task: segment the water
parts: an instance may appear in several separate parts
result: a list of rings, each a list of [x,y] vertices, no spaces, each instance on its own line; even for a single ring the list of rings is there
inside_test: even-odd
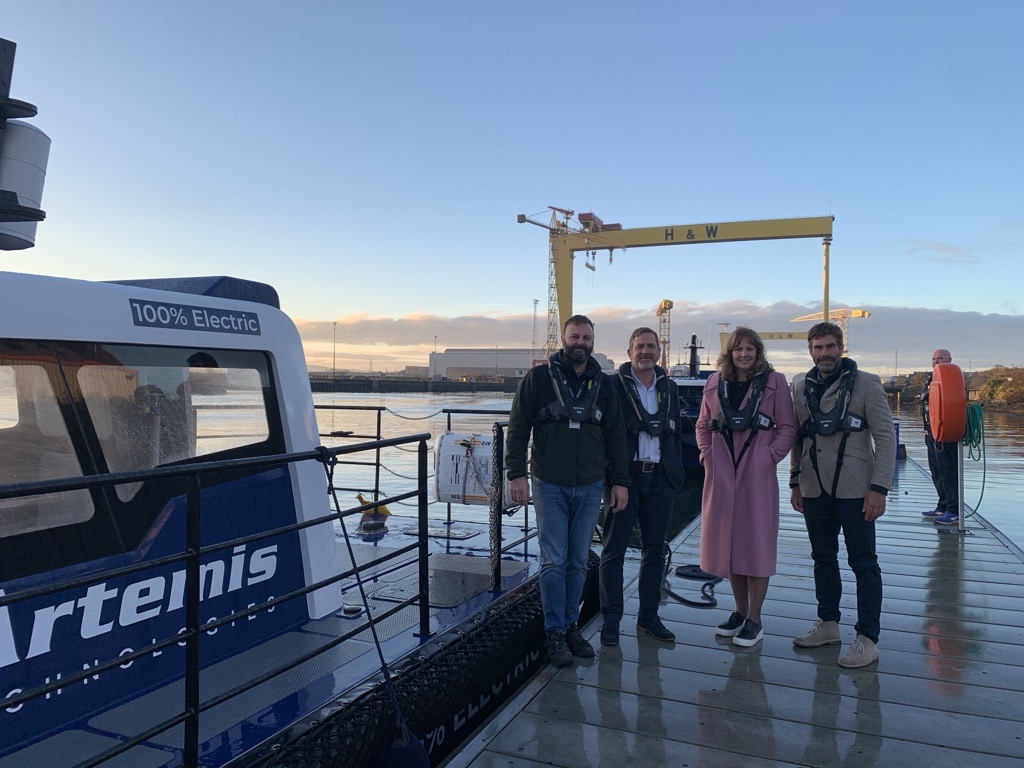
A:
[[[504,421],[512,402],[512,395],[500,393],[450,393],[436,395],[420,393],[314,393],[314,404],[319,405],[381,407],[379,429],[381,437],[389,438],[426,433],[430,433],[428,463],[430,496],[433,500],[434,455],[433,448],[437,438],[447,430],[449,417],[439,412],[444,408],[503,412],[491,415],[451,414],[451,431],[458,433],[474,433],[491,437],[494,421]],[[378,481],[372,467],[341,463],[336,470],[335,486],[361,490],[366,498],[376,485],[384,497],[413,490],[417,467],[416,446],[410,445],[382,449],[381,454],[381,471]],[[374,410],[317,410],[317,416],[320,435],[342,430],[354,433],[352,437],[341,439],[322,437],[324,445],[332,447],[365,442],[378,433],[378,412]],[[452,504],[452,517],[456,520],[488,522],[488,506]],[[338,493],[341,507],[358,505],[354,490]],[[447,512],[446,505],[431,501],[430,515],[442,518]],[[414,514],[415,502],[400,502],[396,513]]]
[[[1024,490],[1024,415],[983,412],[984,440],[977,459],[969,457],[966,447],[964,453],[964,503],[971,507],[996,527],[1019,548],[1024,549],[1024,517],[1021,513],[1021,495]],[[904,406],[896,415],[900,422],[900,440],[906,447],[908,455],[927,468],[927,455],[924,441],[923,424],[918,408]]]
[[[1024,549],[1024,517],[1021,513],[1020,495],[1024,490],[1024,416],[986,412],[983,417],[985,436],[981,461],[969,458],[965,449],[965,503],[973,507],[1017,546]],[[513,396],[499,393],[433,394],[365,394],[319,393],[314,395],[316,405],[382,406],[386,408],[381,417],[382,436],[389,437],[427,432],[432,434],[431,445],[446,428],[446,417],[438,412],[444,408],[508,410]],[[409,490],[408,477],[415,477],[416,455],[408,450],[389,449],[381,459],[386,468],[381,474],[380,487],[387,495]],[[320,431],[348,430],[365,435],[376,434],[376,412],[318,411]],[[895,414],[900,422],[900,440],[906,447],[908,455],[926,467],[927,461],[921,417],[917,407],[904,406]],[[490,435],[492,425],[500,416],[452,415],[452,428],[456,433],[473,432]],[[454,505],[452,514],[458,519],[486,521],[487,508]],[[345,481],[367,483],[359,487],[373,488],[372,473],[366,467],[345,468]],[[357,504],[352,494],[339,500],[343,503]],[[325,445],[337,445],[345,443],[324,438]],[[441,505],[434,504],[431,513],[441,514]],[[429,471],[433,474],[433,456],[431,452]]]

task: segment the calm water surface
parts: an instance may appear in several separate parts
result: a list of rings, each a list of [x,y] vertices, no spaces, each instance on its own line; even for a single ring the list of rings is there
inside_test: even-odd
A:
[[[1000,530],[1018,547],[1024,549],[1024,518],[1021,501],[1024,496],[1024,416],[1003,413],[983,412],[984,440],[980,447],[971,451],[965,448],[964,471],[964,502]],[[896,414],[901,426],[900,442],[906,445],[908,455],[927,468],[927,461],[922,420],[917,409],[905,406]]]
[[[973,507],[1020,548],[1024,549],[1024,517],[1021,500],[1024,490],[1024,416],[986,412],[983,417],[985,436],[983,446],[975,451],[976,459],[965,455],[965,503]],[[381,432],[386,437],[428,432],[432,435],[430,446],[446,429],[446,415],[438,413],[444,408],[508,411],[513,396],[496,393],[454,394],[350,394],[318,393],[313,396],[317,405],[383,406],[387,409],[381,414]],[[416,456],[408,450],[390,449],[381,457],[385,469],[381,472],[380,489],[389,495],[410,489],[406,478],[415,476]],[[317,411],[321,434],[342,429],[367,435],[376,433],[376,412]],[[922,424],[917,407],[904,406],[895,414],[900,422],[900,442],[904,444],[910,457],[927,467]],[[490,434],[495,416],[452,415],[454,432]],[[342,467],[344,485],[369,488],[373,486],[372,472],[364,467]],[[453,515],[460,519],[486,520],[487,508],[455,505]],[[339,445],[347,442],[324,438],[325,445]],[[354,493],[340,502],[357,504]],[[443,505],[433,505],[432,512],[440,515]],[[433,474],[433,453],[431,449],[430,470]]]

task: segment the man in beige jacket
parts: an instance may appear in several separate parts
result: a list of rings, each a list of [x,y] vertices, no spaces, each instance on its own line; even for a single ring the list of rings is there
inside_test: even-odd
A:
[[[842,586],[838,561],[839,535],[841,529],[857,586],[856,638],[837,662],[844,667],[863,667],[877,660],[882,594],[882,579],[875,549],[875,520],[885,513],[886,495],[892,484],[896,452],[896,441],[892,417],[879,376],[859,371],[854,360],[842,357],[843,331],[835,324],[823,322],[808,331],[808,347],[815,366],[806,375],[795,377],[792,385],[794,406],[800,430],[791,455],[790,487],[792,508],[803,514],[812,549],[818,620],[811,630],[793,640],[798,647],[814,647],[841,642],[839,627]]]

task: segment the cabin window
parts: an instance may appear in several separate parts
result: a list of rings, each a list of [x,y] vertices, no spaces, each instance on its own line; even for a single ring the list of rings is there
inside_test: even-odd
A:
[[[191,368],[190,373],[196,416],[196,455],[203,456],[266,441],[270,435],[260,373],[253,369],[215,369]]]
[[[77,379],[109,472],[137,471],[225,452],[268,441],[270,434],[261,373],[257,369],[228,366],[220,367],[211,353],[196,353],[188,357],[178,349],[166,351],[166,364],[151,364],[152,350],[145,351],[146,363],[120,366],[89,365],[79,368]],[[142,483],[117,485],[116,492],[121,501],[132,500]],[[126,360],[137,358],[130,348],[120,349],[107,346],[106,350]]]
[[[285,442],[269,358],[266,352],[54,341],[0,340],[0,485],[150,469],[159,466],[283,454]],[[180,510],[185,491],[185,478],[151,478],[143,481],[0,501],[0,582],[136,550],[156,529],[161,515],[173,505]],[[203,476],[204,491],[266,470],[229,466]]]
[[[0,431],[16,426],[19,420],[19,412],[17,402],[17,391],[13,367],[8,366],[0,366]]]
[[[19,365],[0,365],[0,483],[16,484],[68,478],[82,475],[82,470],[53,388],[47,368],[54,368],[34,363]],[[84,490],[62,492],[0,500],[0,538],[13,536],[81,523],[92,518],[95,510],[90,494]]]

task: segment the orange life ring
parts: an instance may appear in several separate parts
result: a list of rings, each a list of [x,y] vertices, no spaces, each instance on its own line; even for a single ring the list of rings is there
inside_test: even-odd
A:
[[[938,442],[954,442],[959,441],[965,436],[967,407],[965,382],[962,371],[957,365],[950,363],[939,363],[934,368],[928,396],[929,418],[932,437]]]

